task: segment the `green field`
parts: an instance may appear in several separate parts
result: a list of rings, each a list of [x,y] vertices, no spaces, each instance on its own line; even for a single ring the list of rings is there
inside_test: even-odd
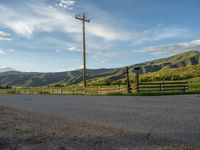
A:
[[[196,92],[200,92],[200,77],[195,77],[197,78],[192,78],[188,80],[189,82],[189,91]]]
[[[200,77],[196,77],[187,80],[188,83],[188,91],[186,92],[178,90],[168,91],[152,91],[156,89],[153,88],[149,90],[151,91],[136,93],[136,92],[134,83],[131,84],[131,89],[132,87],[131,93],[127,94],[127,88],[126,84],[120,85],[114,85],[94,86],[88,86],[85,90],[84,87],[80,84],[79,84],[71,86],[52,86],[32,87],[28,87],[30,88],[24,87],[17,87],[10,89],[1,89],[0,95],[1,94],[59,94],[82,95],[86,94],[89,95],[137,95],[164,95],[183,94],[193,94],[200,93]],[[176,80],[166,81],[168,82],[185,82],[186,80],[182,80],[174,81]],[[151,81],[154,83],[159,83],[163,81],[161,81]],[[147,82],[150,83],[152,82]]]
[[[134,67],[140,66],[141,81],[147,81],[145,82],[164,80],[184,80],[196,77],[200,77],[200,52],[194,50],[172,56],[167,58],[163,58],[159,59],[128,66],[130,74],[130,79],[133,84],[134,82]],[[79,70],[61,72],[51,73],[29,72],[12,71],[0,73],[0,85],[5,86],[10,85],[8,86],[25,87],[38,87],[52,85],[74,85],[81,84],[82,80],[82,69],[77,69]],[[98,69],[87,69],[87,74],[88,86],[119,85],[126,85],[126,67],[120,67],[122,68]]]

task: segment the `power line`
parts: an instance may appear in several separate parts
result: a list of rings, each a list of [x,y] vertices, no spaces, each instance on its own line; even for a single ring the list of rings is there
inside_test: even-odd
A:
[[[68,23],[74,18],[72,16],[67,19],[69,20],[66,20],[63,22],[59,24],[55,25],[54,26],[54,30],[58,29],[59,27]],[[43,41],[36,45],[37,47],[42,46],[44,46],[48,44],[54,40],[52,39],[47,39]],[[56,36],[51,36],[54,37]]]
[[[81,20],[83,25],[83,78],[84,86],[85,88],[87,84],[86,83],[86,44],[85,29],[85,22],[88,22],[89,24],[90,20],[90,19],[87,18],[85,14],[81,15],[83,16],[79,15],[75,15],[75,19]]]

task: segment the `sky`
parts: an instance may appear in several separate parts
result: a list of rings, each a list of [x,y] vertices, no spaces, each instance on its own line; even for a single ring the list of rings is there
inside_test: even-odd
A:
[[[199,7],[200,5],[200,0],[0,0],[0,68],[11,67],[18,71],[35,72],[57,72],[77,69],[82,68],[82,24],[80,20],[75,19],[75,15],[85,13],[87,17],[91,22],[86,24],[87,68],[95,69],[98,68],[112,68],[125,66],[174,55],[183,52],[190,50],[200,50],[200,21],[199,17],[200,11]]]

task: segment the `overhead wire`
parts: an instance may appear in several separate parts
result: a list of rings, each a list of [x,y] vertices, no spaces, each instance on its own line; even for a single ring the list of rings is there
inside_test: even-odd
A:
[[[55,30],[66,24],[70,23],[70,21],[75,17],[72,16],[70,17],[66,20],[63,22],[56,25],[54,25],[53,29],[54,27],[54,31]],[[54,40],[53,38],[57,37],[55,36],[51,36],[51,38],[45,40],[40,42],[41,43],[35,45],[38,47],[43,46],[45,46]]]

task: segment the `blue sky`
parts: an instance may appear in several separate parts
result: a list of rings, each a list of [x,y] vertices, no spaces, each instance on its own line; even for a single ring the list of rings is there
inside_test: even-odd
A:
[[[200,0],[125,0],[121,1],[117,0],[22,0],[18,1],[14,0],[0,0],[0,68],[11,67],[17,70],[24,71],[54,72],[78,69],[82,67],[82,29],[81,22],[75,19],[73,15],[85,13],[92,21],[86,24],[87,38],[87,68],[108,68],[119,67],[129,65],[172,55],[193,49],[200,50],[200,22],[199,18],[200,10],[199,8],[200,4]]]

